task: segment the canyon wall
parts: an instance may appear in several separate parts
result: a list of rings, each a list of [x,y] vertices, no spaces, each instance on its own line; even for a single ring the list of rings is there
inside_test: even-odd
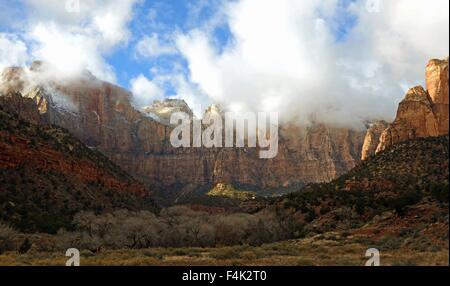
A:
[[[0,89],[4,95],[19,92],[26,98],[31,98],[37,103],[41,120],[46,123],[58,125],[68,130],[87,145],[100,151],[128,172],[151,188],[169,191],[183,191],[187,185],[192,189],[198,186],[211,186],[218,183],[226,183],[258,189],[277,189],[295,187],[311,182],[320,182],[329,181],[350,170],[360,161],[362,147],[365,131],[355,131],[343,128],[335,128],[319,124],[301,127],[290,123],[280,127],[279,150],[278,156],[273,159],[260,159],[256,148],[212,148],[173,148],[169,142],[171,127],[139,112],[131,104],[131,95],[128,91],[108,83],[97,80],[88,74],[80,78],[56,82],[49,80],[43,83],[29,85],[27,78],[36,77],[41,71],[41,63],[34,63],[30,70],[16,68],[6,69],[2,74],[3,82]]]

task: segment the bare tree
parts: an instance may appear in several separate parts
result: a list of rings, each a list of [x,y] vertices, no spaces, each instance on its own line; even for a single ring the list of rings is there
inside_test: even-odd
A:
[[[15,249],[14,240],[17,236],[19,234],[12,228],[5,224],[0,222],[0,254],[2,254],[7,251],[10,251]]]

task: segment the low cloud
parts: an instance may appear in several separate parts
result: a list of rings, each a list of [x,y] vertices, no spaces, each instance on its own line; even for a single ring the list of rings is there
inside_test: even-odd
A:
[[[228,26],[233,37],[232,44],[222,50],[214,44],[214,35],[204,29],[194,29],[187,33],[178,35],[177,46],[188,63],[190,80],[214,101],[233,109],[245,110],[278,111],[281,117],[307,122],[312,118],[329,123],[350,126],[362,126],[361,122],[366,119],[382,118],[392,120],[398,102],[404,95],[404,86],[412,86],[418,83],[423,83],[425,66],[429,58],[446,57],[449,49],[448,10],[449,2],[445,0],[428,1],[416,0],[381,1],[377,11],[364,0],[354,2],[346,6],[343,1],[331,0],[322,1],[316,0],[305,1],[289,0],[241,0],[227,3],[225,8]],[[336,37],[336,25],[343,16],[354,15],[357,23],[341,38]]]
[[[131,34],[127,27],[132,18],[134,6],[143,0],[86,0],[78,1],[77,10],[66,4],[71,1],[49,0],[23,0],[23,13],[28,15],[21,23],[22,28],[19,33],[25,42],[6,42],[2,39],[0,50],[16,50],[18,44],[24,44],[28,49],[25,58],[21,53],[19,62],[15,53],[2,54],[0,59],[7,64],[16,62],[23,66],[27,60],[43,60],[58,68],[58,75],[67,76],[79,75],[87,69],[100,79],[115,82],[116,78],[114,69],[104,58],[122,45],[127,45]],[[22,45],[18,51],[24,51]]]
[[[158,30],[155,9],[148,17],[153,29],[137,43],[136,55],[149,58],[154,66],[151,75],[139,75],[130,82],[137,105],[147,105],[166,96],[183,99],[196,110],[213,102],[233,111],[279,111],[281,119],[309,122],[313,119],[335,124],[359,127],[364,119],[392,119],[398,103],[403,97],[406,88],[424,83],[424,68],[429,59],[447,57],[449,48],[449,0],[357,0],[353,1],[335,0],[232,0],[196,1],[189,9],[187,24],[182,28],[171,25]],[[144,0],[81,0],[79,11],[69,11],[64,0],[22,0],[25,17],[16,27],[17,34],[0,33],[0,68],[13,65],[23,66],[35,59],[47,61],[55,67],[55,75],[76,75],[87,69],[100,79],[116,82],[115,68],[105,59],[117,49],[127,46],[132,36],[128,26],[133,17],[133,8]],[[217,37],[217,27],[230,32],[230,37],[226,43]],[[172,69],[167,67],[167,55],[175,62]],[[164,64],[158,67],[159,58],[165,58]],[[208,19],[202,19],[207,8]]]
[[[28,60],[28,51],[25,43],[15,35],[8,34],[4,33],[0,33],[0,71],[6,67],[15,66],[21,66],[25,65]]]
[[[174,74],[159,74],[156,71],[156,76],[152,79],[150,79],[141,74],[137,77],[131,80],[130,84],[133,95],[133,104],[138,109],[142,109],[142,108],[152,104],[154,100],[163,100],[167,98],[184,100],[198,118],[201,118],[204,111],[212,102],[208,96],[200,92],[197,86],[193,84],[187,79],[183,73]],[[173,94],[168,95],[163,88],[169,84],[173,89]]]
[[[160,100],[164,98],[164,91],[156,84],[147,78],[143,75],[139,75],[139,76],[131,80],[131,90],[133,94],[133,104],[137,107],[144,107],[152,104],[153,100]]]

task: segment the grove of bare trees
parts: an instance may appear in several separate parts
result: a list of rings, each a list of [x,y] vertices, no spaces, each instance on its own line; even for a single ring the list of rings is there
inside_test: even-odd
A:
[[[255,214],[236,213],[230,214],[210,214],[203,212],[198,212],[182,206],[176,206],[162,210],[158,215],[146,211],[134,212],[122,210],[107,214],[96,215],[91,212],[83,212],[76,215],[73,222],[75,230],[70,231],[62,230],[57,233],[58,247],[65,248],[75,247],[81,249],[86,249],[96,252],[102,249],[118,249],[129,248],[134,249],[154,247],[207,247],[248,244],[256,245],[290,238],[299,226],[294,226],[286,223],[277,218],[273,213],[266,211]]]

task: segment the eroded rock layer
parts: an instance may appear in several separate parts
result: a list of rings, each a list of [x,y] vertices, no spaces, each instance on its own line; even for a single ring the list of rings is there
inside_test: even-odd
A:
[[[169,141],[171,128],[136,110],[131,103],[131,94],[123,89],[108,83],[96,80],[90,75],[61,83],[49,81],[29,86],[26,79],[40,73],[38,66],[29,70],[13,68],[5,70],[3,74],[3,83],[0,89],[6,92],[21,91],[24,97],[33,99],[37,103],[41,120],[67,129],[88,146],[98,149],[125,170],[151,187],[160,189],[181,191],[199,186],[213,185],[217,183],[227,183],[259,189],[272,189],[296,187],[305,183],[329,181],[353,168],[360,160],[363,141],[365,132],[339,128],[334,128],[318,124],[308,127],[299,127],[295,125],[286,125],[280,128],[279,151],[277,158],[267,160],[259,158],[258,150],[253,148],[214,149],[200,148],[173,148]]]
[[[376,152],[384,150],[389,146],[405,141],[417,138],[434,137],[447,135],[449,130],[449,104],[448,81],[448,58],[445,60],[431,60],[426,67],[426,84],[427,90],[420,86],[415,87],[409,90],[405,98],[399,105],[397,115],[393,123],[381,134],[378,146]]]

